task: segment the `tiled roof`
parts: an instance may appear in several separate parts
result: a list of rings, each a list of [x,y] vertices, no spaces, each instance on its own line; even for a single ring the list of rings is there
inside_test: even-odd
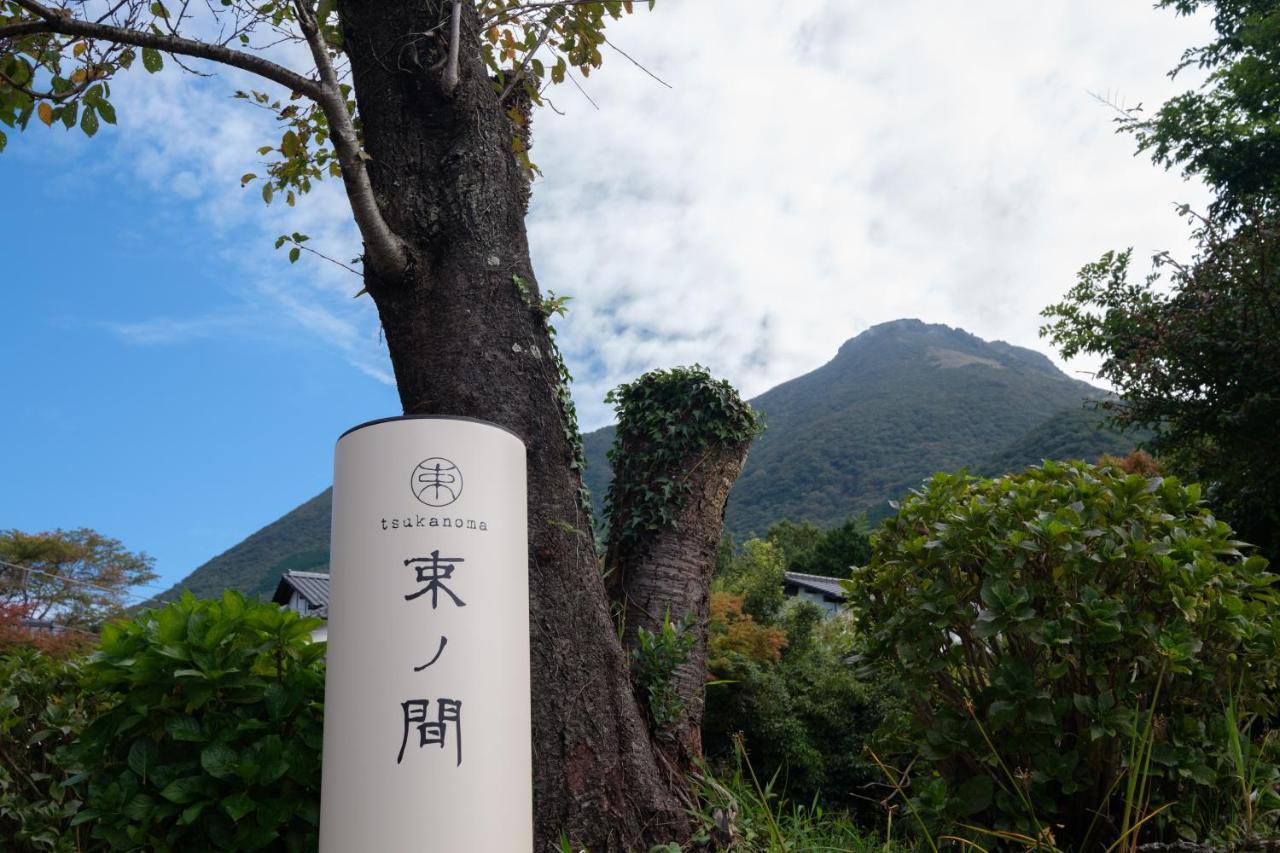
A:
[[[818,593],[832,600],[845,601],[845,593],[840,584],[840,579],[830,577],[794,572],[785,572],[785,582],[787,586],[794,586]]]
[[[330,593],[330,574],[304,571],[289,571],[282,576],[272,600],[279,604],[287,604],[295,591],[306,600],[314,614],[326,619]]]
[[[312,611],[311,615],[327,618],[330,592],[330,576],[324,573],[297,571],[289,571],[282,576],[272,601],[286,605],[295,591],[306,600]],[[834,601],[843,601],[846,596],[837,578],[793,572],[785,572],[785,584],[816,592]]]

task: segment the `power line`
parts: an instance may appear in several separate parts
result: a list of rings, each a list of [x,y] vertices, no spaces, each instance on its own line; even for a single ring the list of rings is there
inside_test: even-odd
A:
[[[55,574],[36,568],[14,564],[0,560],[0,565],[14,570],[42,575],[60,581],[94,589],[113,595],[117,595],[143,602],[153,600],[156,596],[148,597],[122,590],[111,588],[68,576]]]
[[[3,566],[24,571],[34,571],[43,574],[49,575],[49,572],[18,564],[17,565],[0,560],[0,566]],[[168,590],[170,587],[147,583],[132,583],[129,588],[141,588],[158,590],[162,593]],[[74,582],[84,582],[77,579],[55,574],[51,576],[57,577]]]

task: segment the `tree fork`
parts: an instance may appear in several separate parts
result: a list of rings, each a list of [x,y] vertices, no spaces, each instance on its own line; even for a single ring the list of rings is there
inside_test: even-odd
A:
[[[606,561],[609,591],[622,622],[623,643],[633,655],[639,648],[641,630],[659,636],[667,622],[692,635],[692,643],[683,662],[674,670],[668,686],[679,703],[678,719],[656,726],[657,743],[678,770],[685,771],[702,755],[701,731],[705,697],[707,633],[711,579],[722,535],[728,494],[743,468],[751,442],[760,429],[757,416],[727,383],[712,380],[705,370],[695,368],[653,372],[614,393],[620,419],[611,456],[616,465],[609,497],[610,533]],[[637,693],[646,693],[650,686],[637,684]]]
[[[363,128],[370,180],[386,221],[422,262],[396,277],[370,267],[365,280],[380,314],[404,412],[473,416],[505,426],[524,438],[528,453],[530,581],[535,820],[537,850],[551,849],[562,835],[596,853],[640,849],[688,835],[687,820],[660,765],[629,683],[624,652],[615,633],[597,563],[588,508],[581,503],[581,476],[574,468],[576,427],[561,406],[556,358],[530,262],[524,221],[525,175],[512,153],[513,124],[506,116],[480,58],[473,50],[460,53],[457,85],[447,93],[438,72],[448,61],[448,43],[422,35],[449,18],[453,5],[445,0],[410,4],[399,0],[343,0],[339,5]],[[479,28],[475,7],[462,3],[461,31],[468,40]],[[415,39],[417,62],[407,62],[407,45]]]

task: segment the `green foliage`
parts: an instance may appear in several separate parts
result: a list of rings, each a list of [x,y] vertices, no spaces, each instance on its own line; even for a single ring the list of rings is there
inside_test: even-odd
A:
[[[1063,301],[1044,310],[1050,322],[1042,329],[1067,357],[1081,352],[1103,357],[1099,376],[1113,384],[1123,401],[1111,409],[1115,423],[1151,427],[1158,432],[1152,446],[1171,471],[1207,483],[1213,503],[1241,533],[1274,559],[1280,554],[1280,486],[1271,474],[1280,458],[1272,433],[1280,417],[1280,317],[1276,295],[1280,287],[1280,112],[1280,3],[1276,0],[1161,0],[1157,5],[1187,16],[1205,8],[1211,10],[1215,37],[1208,44],[1187,49],[1171,76],[1192,65],[1209,72],[1204,86],[1170,99],[1149,119],[1135,108],[1117,121],[1158,164],[1204,180],[1216,195],[1209,218],[1190,215],[1196,251],[1191,260],[1179,263],[1166,252],[1156,255],[1151,273],[1138,282],[1130,280],[1131,251],[1109,253],[1081,270],[1077,283]]]
[[[109,77],[118,69],[130,67],[136,54],[134,49],[84,40],[62,38],[46,33],[32,33],[0,41],[0,125],[25,131],[34,115],[44,126],[52,127],[56,122],[68,130],[78,126],[87,137],[95,135],[101,123],[116,124],[116,112],[112,103]],[[30,14],[13,0],[4,0],[0,5],[0,26],[28,19]],[[6,147],[7,137],[0,131],[0,152]],[[150,55],[144,50],[144,64],[151,72]]]
[[[632,649],[632,667],[633,681],[645,694],[648,710],[660,738],[680,723],[684,709],[684,704],[675,687],[673,679],[677,670],[687,662],[691,650],[697,638],[693,630],[693,619],[691,613],[678,622],[672,622],[669,613],[665,615],[659,632],[652,632],[642,627],[638,628],[636,647]]]
[[[486,27],[481,44],[481,53],[501,90],[519,81],[535,103],[541,103],[542,85],[563,83],[572,68],[586,77],[603,63],[603,49],[608,43],[604,31],[606,24],[634,11],[633,0],[603,0],[599,2],[530,4],[521,0],[483,0],[478,4]],[[538,58],[537,53],[545,48],[551,59],[549,64]],[[652,10],[655,0],[649,0],[648,5]]]
[[[915,806],[931,818],[1034,833],[1053,824],[1060,845],[1088,847],[1087,839],[1116,838],[1118,828],[1133,819],[1121,806],[1170,807],[1149,824],[1150,830],[1202,838],[1238,808],[1228,784],[1234,772],[1223,730],[1205,710],[1206,697],[1235,695],[1240,714],[1272,713],[1280,638],[1276,590],[1264,558],[1242,555],[1230,529],[1201,504],[1199,487],[1077,463],[1051,463],[993,481],[938,473],[923,491],[910,494],[876,537],[874,560],[848,583],[855,617],[865,634],[861,658],[868,674],[897,678],[912,701],[910,718],[885,727],[885,734],[904,757],[917,754],[922,761],[913,791]]]
[[[74,821],[91,825],[92,837],[115,849],[313,850],[317,842],[325,644],[308,642],[309,633],[321,623],[275,606],[251,603],[237,593],[225,592],[220,600],[197,600],[188,594],[169,606],[108,627],[84,675],[84,687],[108,706],[83,732],[71,755],[85,768],[85,779],[77,785],[86,805]]]
[[[609,459],[616,473],[606,496],[605,509],[613,540],[622,548],[636,544],[644,534],[670,527],[690,489],[689,472],[702,453],[749,443],[763,430],[762,419],[728,382],[714,379],[704,367],[698,366],[654,370],[610,392],[605,401],[614,405],[619,421]]]
[[[1140,446],[1149,443],[1153,435],[1149,430],[1131,425],[1109,423],[1105,413],[1098,410],[1098,405],[1081,406],[1057,413],[973,468],[974,473],[983,476],[996,476],[1021,470],[1048,460],[1082,459],[1095,461],[1105,456],[1124,457]],[[1098,402],[1104,407],[1108,404],[1105,399]]]
[[[193,573],[162,595],[160,599],[171,600],[188,588],[197,597],[216,597],[227,587],[250,595],[271,595],[285,570],[311,570],[324,572],[328,570],[330,527],[332,512],[332,489],[327,489],[197,568]]]
[[[777,853],[836,850],[853,853],[892,853],[899,848],[888,839],[880,839],[861,828],[845,813],[826,809],[816,802],[784,797],[777,788],[778,776],[757,771],[740,741],[735,741],[731,759],[720,774],[707,769],[695,775],[697,808],[694,812],[695,830],[692,842],[701,848],[756,853]]]
[[[865,755],[865,746],[895,703],[890,691],[862,683],[844,659],[848,652],[823,641],[817,629],[822,616],[815,606],[801,602],[786,611],[786,647],[780,662],[771,657],[751,657],[721,642],[709,650],[708,667],[712,684],[708,686],[703,733],[704,747],[709,760],[720,766],[732,760],[739,741],[746,749],[756,767],[795,800],[818,802],[862,815],[864,821],[874,818],[864,798],[872,794],[866,787],[879,778]]]
[[[261,196],[265,204],[271,204],[278,192],[289,207],[294,206],[299,196],[310,192],[315,183],[327,177],[340,177],[341,171],[338,155],[331,143],[329,121],[319,104],[302,99],[297,93],[286,99],[274,98],[270,93],[257,90],[236,90],[233,96],[274,114],[281,132],[280,140],[258,147],[257,155],[271,158],[262,162],[262,176],[252,172],[242,175],[240,182],[242,187],[261,179]],[[355,97],[351,85],[341,84],[339,91],[348,113],[354,115],[356,111]],[[296,233],[276,240],[277,250],[286,240],[296,244],[291,250],[291,261],[296,261],[297,255],[293,254],[308,237]]]
[[[1215,37],[1209,44],[1188,49],[1170,77],[1191,65],[1209,71],[1208,79],[1198,91],[1188,91],[1167,101],[1149,118],[1144,118],[1140,109],[1128,110],[1119,120],[1120,128],[1135,135],[1139,150],[1150,154],[1154,162],[1166,168],[1180,167],[1185,176],[1202,178],[1216,193],[1215,214],[1233,216],[1254,208],[1275,212],[1280,195],[1280,115],[1275,107],[1280,101],[1280,3],[1275,0],[1159,0],[1158,7],[1172,8],[1180,15],[1190,15],[1205,7],[1211,9]]]
[[[1122,435],[1112,427],[1097,428],[1102,416],[1082,409],[1085,399],[1106,396],[1101,390],[1069,378],[1038,352],[982,340],[961,330],[909,319],[877,325],[845,343],[830,364],[769,390],[751,401],[752,407],[768,413],[769,430],[754,442],[742,475],[733,488],[726,514],[726,528],[740,539],[763,533],[783,518],[830,528],[864,512],[874,523],[889,513],[889,503],[937,471],[965,468],[996,474],[1020,469],[1043,459],[1096,458],[1105,453],[1124,454],[1144,440],[1142,434]],[[606,453],[614,441],[614,428],[608,427],[583,436],[588,464],[585,478],[601,512],[612,474]]]
[[[193,53],[233,65],[285,41],[300,41],[310,32],[319,36],[315,50],[326,55],[326,64],[344,68],[344,31],[335,0],[221,0],[198,11],[185,4],[173,15],[160,0],[123,0],[97,16],[45,4],[40,9],[12,0],[0,0],[0,28],[11,32],[0,40],[0,124],[25,131],[33,115],[45,125],[79,126],[88,137],[98,132],[99,122],[116,123],[110,85],[116,75],[131,68],[140,54],[142,68],[151,75],[163,70],[165,48],[183,55],[200,33],[218,33],[217,42]],[[602,66],[606,25],[634,12],[633,0],[603,0],[599,2],[531,3],[515,0],[468,0],[479,17],[478,29],[468,21],[460,37],[460,50],[475,51],[492,72],[492,84],[512,122],[512,153],[529,173],[538,171],[528,157],[528,114],[508,98],[517,86],[529,103],[541,105],[547,87],[565,82],[575,70],[585,77]],[[291,207],[322,178],[341,176],[342,169],[330,135],[330,120],[319,104],[294,92],[282,99],[259,89],[237,90],[234,96],[274,115],[280,137],[258,148],[262,171],[243,175],[242,186],[260,179],[262,200],[269,205],[280,194]],[[418,52],[446,52],[451,38],[450,3],[433,4],[443,18],[424,32],[406,33],[401,52],[402,71],[413,70],[442,79],[444,62]],[[42,12],[65,16],[113,29],[112,37],[86,39],[41,32]],[[358,136],[363,134],[352,85],[339,83],[335,96],[351,116]],[[324,78],[324,74],[302,66],[301,76]],[[157,38],[169,40],[165,45],[136,48]],[[296,262],[301,250],[294,246],[289,259]],[[0,152],[8,138],[0,131]],[[371,159],[362,147],[356,156]]]
[[[754,401],[770,411],[770,430],[754,442],[743,476],[731,495],[727,515],[728,529],[744,539],[746,530],[765,531],[780,517],[834,527],[865,511],[872,519],[881,518],[893,500],[938,470],[970,466],[992,474],[1018,469],[1044,458],[1096,458],[1104,453],[1122,454],[1143,439],[1096,428],[1097,414],[1080,409],[1085,395],[1099,392],[1062,374],[1044,357],[1027,350],[985,342],[957,330],[916,323],[896,324],[882,331],[879,326],[847,344],[834,364],[774,389]],[[186,585],[198,596],[218,595],[224,587],[269,594],[280,578],[276,566],[295,552],[328,552],[331,493],[326,491],[205,564],[167,595],[172,598]],[[603,498],[609,490],[611,470],[607,455],[616,434],[612,426],[578,437],[572,421],[566,421],[571,442],[584,448],[586,481],[597,518],[603,518]],[[929,349],[949,349],[1001,362],[1002,368],[979,364],[944,369],[929,359]],[[1044,450],[1022,439],[1041,425],[1061,423],[1046,434],[1052,443]],[[1020,451],[993,471],[986,463],[1002,448],[1017,445]],[[572,402],[564,371],[555,391],[565,411]],[[326,571],[327,556],[311,565],[291,567]],[[528,309],[542,311],[530,295]],[[1054,448],[1065,448],[1070,453],[1060,457]]]
[[[784,519],[769,526],[764,539],[781,550],[785,564],[790,570],[799,571],[796,566],[811,561],[814,552],[824,537],[823,529],[808,521],[795,522],[789,519]]]
[[[744,544],[740,553],[733,558],[724,574],[715,579],[713,588],[741,595],[743,599],[742,610],[760,623],[771,624],[776,622],[783,606],[784,598],[783,584],[786,567],[782,550],[770,543],[759,539],[751,539]]]
[[[843,578],[848,577],[853,567],[865,565],[871,557],[870,538],[867,531],[868,524],[865,514],[857,518],[848,519],[844,523],[825,532],[808,557],[791,564],[791,570],[809,574]]]
[[[77,795],[65,786],[77,769],[73,764],[57,760],[57,753],[73,742],[99,708],[95,697],[80,690],[78,662],[59,660],[29,649],[0,656],[0,835],[5,850],[21,853],[32,851],[77,851],[84,848],[88,830],[71,825],[82,805]]]
[[[1195,233],[1199,255],[1189,264],[1176,263],[1167,255],[1157,255],[1152,272],[1137,282],[1130,277],[1131,252],[1109,253],[1081,270],[1078,281],[1063,301],[1044,310],[1049,322],[1042,330],[1067,358],[1086,353],[1103,358],[1098,375],[1114,386],[1123,399],[1107,407],[1118,424],[1150,427],[1158,431],[1150,446],[1172,471],[1208,483],[1213,503],[1241,533],[1272,558],[1280,554],[1280,482],[1272,473],[1280,464],[1280,444],[1273,439],[1280,414],[1280,223],[1249,219],[1229,234],[1203,219]]]

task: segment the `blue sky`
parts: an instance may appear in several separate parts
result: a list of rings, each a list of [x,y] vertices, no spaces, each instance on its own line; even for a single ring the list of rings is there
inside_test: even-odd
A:
[[[321,338],[273,328],[267,317],[257,330],[230,321],[220,330],[191,326],[189,342],[151,344],[131,339],[112,328],[154,316],[210,316],[241,309],[228,282],[240,273],[234,262],[218,258],[205,229],[196,227],[181,200],[163,200],[125,175],[88,168],[89,147],[55,158],[38,157],[29,139],[19,139],[0,164],[10,207],[32,211],[22,242],[11,248],[5,289],[6,333],[0,337],[0,359],[8,402],[0,431],[6,486],[0,493],[0,526],[31,530],[88,526],[123,540],[128,548],[152,553],[170,582],[329,484],[329,457],[335,437],[350,424],[396,411],[395,389],[353,370],[341,352]],[[228,242],[264,240],[263,235],[232,229],[218,238]],[[296,273],[280,258],[279,275]]]
[[[535,263],[542,286],[575,297],[561,331],[586,429],[608,422],[604,391],[654,366],[700,361],[753,395],[827,361],[843,341],[875,323],[910,315],[1037,349],[1038,311],[1070,287],[1075,270],[1107,249],[1133,245],[1140,255],[1186,245],[1172,202],[1202,202],[1203,192],[1133,156],[1131,140],[1113,135],[1110,111],[1092,96],[1153,104],[1186,86],[1163,77],[1185,47],[1206,38],[1205,21],[1177,19],[1142,2],[1079,0],[1026,4],[1008,0],[946,6],[922,0],[883,4],[796,0],[782,17],[772,0],[667,2],[620,25],[610,38],[673,85],[667,90],[615,54],[586,84],[599,110],[570,90],[553,95],[564,116],[543,112],[535,118],[533,158],[543,168],[529,221]],[[318,248],[345,260],[357,252],[341,195],[330,185],[290,211],[238,186],[272,128],[228,94],[246,81],[234,74],[199,80],[167,69],[160,75],[130,74],[115,86],[120,128],[105,127],[94,140],[37,127],[0,153],[0,186],[8,217],[0,371],[7,402],[0,424],[0,528],[93,527],[155,557],[166,585],[328,485],[333,441],[348,425],[399,411],[375,317],[353,276],[308,257],[293,267],[270,246],[276,234],[301,229]],[[733,38],[717,37],[732,7]]]

